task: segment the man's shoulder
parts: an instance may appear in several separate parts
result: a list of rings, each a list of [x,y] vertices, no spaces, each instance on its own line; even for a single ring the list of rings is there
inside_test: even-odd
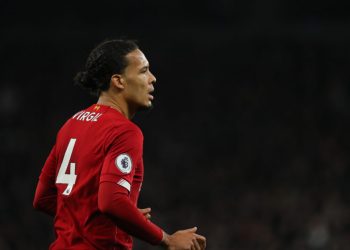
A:
[[[118,111],[111,108],[104,112],[99,122],[97,122],[99,130],[107,138],[107,141],[111,140],[115,140],[117,138],[126,138],[135,137],[139,139],[143,139],[143,135],[142,131],[139,126],[127,118]]]
[[[111,124],[111,132],[116,135],[121,135],[134,136],[143,137],[143,135],[142,131],[136,124],[131,121],[127,120],[128,121],[123,121],[119,123],[115,123]]]
[[[95,104],[87,108],[74,113],[66,122],[61,128],[60,131],[65,131],[72,134],[72,131],[85,131],[99,136],[113,138],[120,136],[135,136],[143,138],[143,134],[141,130],[138,125],[133,122],[125,117],[119,112],[109,107]]]

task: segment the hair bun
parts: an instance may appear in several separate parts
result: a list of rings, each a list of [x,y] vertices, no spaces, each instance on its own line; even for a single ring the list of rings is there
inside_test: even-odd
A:
[[[82,72],[78,72],[74,79],[75,84],[76,84],[84,88],[89,89],[93,91],[97,89],[98,87],[98,82],[92,77],[91,77],[87,71],[80,71]]]

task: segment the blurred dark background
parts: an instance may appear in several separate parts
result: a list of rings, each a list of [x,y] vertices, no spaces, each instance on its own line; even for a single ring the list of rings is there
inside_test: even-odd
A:
[[[81,70],[91,49],[107,38],[125,37],[137,39],[151,64],[151,69],[157,78],[155,108],[150,112],[138,114],[134,120],[143,130],[145,138],[144,156],[146,173],[139,207],[152,206],[153,220],[169,232],[196,225],[207,238],[209,250],[335,250],[350,249],[350,227],[349,111],[350,21],[348,7],[335,1],[260,1],[135,1],[29,1],[25,2],[2,0],[0,4],[0,67],[1,166],[0,185],[0,250],[34,250],[47,249],[53,238],[52,219],[32,209],[32,201],[37,179],[60,126],[75,112],[95,102],[95,98],[72,84],[72,80],[77,71]],[[149,244],[136,241],[136,249],[153,249]]]

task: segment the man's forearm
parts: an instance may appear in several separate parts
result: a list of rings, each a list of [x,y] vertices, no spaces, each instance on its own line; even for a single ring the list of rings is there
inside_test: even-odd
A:
[[[138,238],[155,245],[160,244],[163,238],[163,230],[145,218],[145,217],[130,200],[127,193],[123,192],[123,188],[115,183],[108,182],[104,182],[100,184],[99,190],[98,201],[98,206],[101,212],[109,215],[116,223],[119,227],[128,233]]]

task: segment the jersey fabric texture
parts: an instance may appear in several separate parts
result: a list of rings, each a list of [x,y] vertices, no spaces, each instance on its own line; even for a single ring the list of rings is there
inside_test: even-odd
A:
[[[34,201],[39,209],[54,216],[54,226],[56,239],[49,248],[53,250],[64,249],[132,249],[132,239],[129,233],[142,238],[152,244],[158,244],[162,238],[162,230],[151,222],[144,218],[137,210],[137,202],[143,179],[144,171],[142,154],[143,150],[143,136],[141,130],[118,111],[108,106],[95,104],[90,107],[73,115],[58,132],[55,145],[46,161],[39,178],[39,182]],[[131,211],[123,211],[127,220],[119,220],[115,212],[119,207],[126,208]],[[99,207],[99,199],[104,199],[101,201],[110,213],[103,213]],[[126,200],[127,206],[118,206],[117,202]],[[128,225],[128,215],[131,221],[135,218],[134,224]],[[112,198],[106,199],[108,192],[111,192]],[[114,205],[108,210],[109,203]],[[105,185],[99,192],[99,187]],[[118,196],[123,198],[113,198]]]

